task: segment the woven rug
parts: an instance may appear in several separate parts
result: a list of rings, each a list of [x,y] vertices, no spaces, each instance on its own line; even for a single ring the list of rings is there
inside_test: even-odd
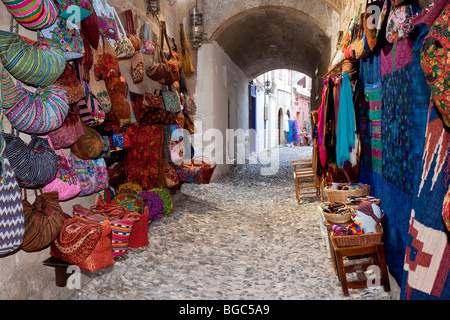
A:
[[[449,186],[450,168],[449,146],[450,136],[443,126],[442,120],[438,116],[434,107],[430,105],[425,147],[423,154],[421,169],[422,176],[417,186],[411,213],[411,218],[407,235],[407,241],[401,297],[403,299],[410,299],[427,300],[442,299],[446,300],[450,298],[450,242],[449,234],[445,227],[442,217],[443,202]]]

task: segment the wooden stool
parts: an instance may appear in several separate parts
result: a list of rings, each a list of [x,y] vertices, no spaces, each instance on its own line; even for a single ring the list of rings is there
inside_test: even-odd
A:
[[[68,263],[53,257],[51,257],[49,258],[43,262],[43,265],[55,268],[55,278],[56,286],[60,287],[64,287],[67,285],[67,281],[70,275],[66,273],[68,268],[71,264]]]
[[[384,245],[382,242],[378,243],[359,246],[345,247],[338,247],[332,235],[330,236],[334,266],[339,280],[341,284],[344,297],[349,295],[349,288],[366,288],[368,283],[367,279],[364,273],[369,267],[375,265],[379,267],[381,272],[381,282],[386,292],[391,291],[390,286],[388,272],[385,258]],[[369,258],[369,262],[359,262],[352,264],[344,264],[344,258],[348,258],[350,260],[366,258]],[[348,281],[346,275],[348,272],[356,272],[357,276],[357,280]]]

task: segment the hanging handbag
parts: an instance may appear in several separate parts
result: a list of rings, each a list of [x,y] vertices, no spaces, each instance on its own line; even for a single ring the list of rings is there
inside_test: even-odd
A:
[[[405,5],[403,6],[393,7],[390,12],[388,17],[386,31],[386,38],[389,43],[394,43],[399,41],[405,38],[412,32],[414,28],[411,22],[411,18],[413,17],[413,9],[411,5]]]
[[[84,80],[82,84],[86,94],[84,99],[80,100],[77,104],[79,110],[80,118],[84,123],[90,126],[101,125],[105,120],[105,113],[101,107],[100,103],[96,97],[91,91],[87,82]]]
[[[6,144],[5,152],[14,171],[20,187],[25,188],[40,188],[51,182],[56,176],[58,169],[58,160],[55,151],[51,148],[47,139],[38,137],[33,135],[30,142],[27,144],[20,138],[18,134],[10,134],[4,133],[3,136],[5,140]]]
[[[85,55],[85,47],[78,26],[69,20],[65,20],[59,17],[54,24],[50,27],[41,31],[45,38],[52,39],[59,42],[61,46],[64,53],[64,57],[68,61],[81,58]]]
[[[146,55],[153,55],[155,54],[156,46],[154,42],[152,40],[151,27],[149,22],[145,22],[144,27],[144,37],[141,41],[141,52]]]
[[[2,162],[0,188],[0,194],[8,196],[0,196],[0,257],[11,253],[19,249],[23,241],[25,231],[24,226],[24,215],[20,189],[13,170],[7,158],[3,157]]]
[[[164,105],[164,109],[169,112],[174,113],[174,114],[183,111],[182,105],[181,102],[180,97],[177,91],[176,91],[171,88],[165,88],[163,87],[162,93]]]
[[[180,67],[183,70],[186,77],[192,77],[195,73],[194,61],[193,61],[189,47],[189,44],[186,38],[183,24],[180,24],[180,35],[182,51],[183,58]]]
[[[92,5],[96,14],[97,14],[98,18],[99,29],[100,35],[104,36],[109,39],[118,40],[118,29],[114,13],[114,8],[108,4],[105,0],[93,0]]]
[[[134,56],[135,52],[135,48],[134,48],[133,44],[127,36],[124,28],[115,8],[112,8],[114,15],[118,28],[117,30],[118,34],[118,39],[111,42],[109,42],[113,45],[118,59],[128,59]]]
[[[106,83],[104,79],[98,80],[96,78],[94,68],[90,68],[90,74],[89,81],[88,85],[92,93],[97,99],[101,107],[105,114],[111,112],[111,102],[107,88]],[[100,46],[98,50],[93,49],[93,65],[97,65],[98,60],[103,50]]]
[[[23,205],[25,221],[25,233],[21,249],[27,252],[33,252],[41,250],[47,247],[54,241],[61,231],[65,221],[64,217],[64,213],[59,203],[58,194],[57,192],[43,193],[38,194],[36,189],[35,192],[35,199],[33,204],[30,203],[27,198],[27,190],[23,189],[24,193]]]
[[[65,221],[60,233],[51,246],[50,252],[51,256],[71,264],[76,265],[85,270],[92,272],[111,266],[115,263],[112,254],[112,230],[108,220],[101,224],[86,221],[74,218]]]
[[[138,84],[143,82],[144,81],[145,73],[145,68],[143,55],[140,51],[136,51],[138,52],[132,57],[130,72],[131,70],[131,76],[134,84]]]
[[[179,59],[177,54],[174,49],[173,49],[168,37],[166,27],[166,22],[162,20],[161,25],[162,34],[161,37],[161,47],[164,54],[164,39],[167,44],[169,51],[167,62],[170,72],[172,76],[172,79],[174,83],[179,81],[180,80],[179,69]]]
[[[58,16],[58,11],[55,3],[51,0],[23,0],[19,1],[15,0],[2,0],[6,8],[13,18],[25,28],[36,31],[49,27],[55,22]]]
[[[158,94],[156,93],[156,89],[155,92],[153,94],[148,92],[144,94],[144,106],[148,107],[150,109],[163,109],[164,105],[164,101],[163,98],[162,93]]]
[[[157,45],[158,50],[158,62],[155,63],[147,68],[146,71],[147,76],[151,79],[162,84],[168,85],[172,85],[174,82],[173,76],[170,70],[169,66],[162,50],[161,46]]]
[[[84,134],[82,123],[80,119],[78,108],[76,104],[70,105],[68,114],[62,126],[55,130],[48,133],[49,142],[53,149],[58,150],[58,149],[69,148],[79,140]]]
[[[92,5],[92,0],[85,0],[80,3],[80,7],[81,7],[90,12],[91,14],[81,21],[80,25],[82,30],[86,36],[90,45],[96,50],[98,48],[100,33],[98,17]]]
[[[38,40],[34,45],[30,44],[18,35],[18,23],[15,27],[15,32],[12,32],[13,28],[13,24],[11,24],[11,32],[0,30],[0,59],[5,69],[16,79],[22,82],[35,87],[44,87],[53,84],[61,76],[65,69],[66,61],[62,50],[60,44],[50,39],[46,39],[40,36],[38,31]]]
[[[66,93],[69,105],[75,104],[82,99],[86,97],[86,94],[83,86],[78,79],[77,74],[75,69],[71,63],[67,63],[65,70],[59,79],[55,83],[55,85],[63,89]]]
[[[59,201],[66,201],[74,198],[80,194],[81,190],[81,184],[78,178],[77,173],[72,163],[68,158],[66,154],[63,150],[59,150],[57,155],[58,161],[58,171],[54,180],[49,183],[43,188],[44,192],[49,193],[54,192],[58,192],[58,197]]]
[[[98,159],[97,158],[98,162],[91,159],[87,160],[81,159],[76,156],[72,153],[69,157],[69,160],[72,164],[77,174],[77,176],[81,186],[80,196],[87,196],[106,189],[108,186],[106,181],[108,176],[107,173],[106,164],[103,158]],[[99,175],[97,178],[97,173]]]
[[[194,100],[187,92],[183,92],[183,90],[180,94],[183,110],[184,113],[190,115],[195,115],[197,111],[197,108]]]
[[[61,127],[64,122],[69,110],[69,105],[65,91],[59,87],[52,85],[42,88],[38,88],[36,92],[31,92],[25,89],[19,80],[17,83],[17,89],[19,93],[19,97],[15,105],[5,110],[5,115],[13,127],[20,131],[30,134],[44,134]]]
[[[362,13],[360,19],[360,24],[359,24],[357,40],[355,42],[353,46],[353,49],[355,54],[355,58],[358,59],[362,59],[366,57],[371,51],[366,51],[365,40],[364,33],[364,29],[365,13]]]
[[[81,159],[85,160],[94,159],[100,156],[103,151],[104,145],[103,140],[98,132],[82,122],[83,132],[83,136],[75,143],[71,147],[71,152]]]
[[[17,87],[10,74],[3,67],[2,63],[0,61],[0,74],[1,78],[0,89],[1,96],[0,97],[0,102],[3,102],[0,105],[3,109],[8,109],[15,105],[19,97],[20,92]]]

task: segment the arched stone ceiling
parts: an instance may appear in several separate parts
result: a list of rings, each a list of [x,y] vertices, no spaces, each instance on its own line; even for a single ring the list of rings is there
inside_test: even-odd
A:
[[[217,29],[210,39],[217,42],[231,59],[239,66],[250,79],[256,77],[265,72],[276,69],[292,69],[313,76],[317,67],[322,73],[328,65],[330,58],[330,38],[328,32],[316,23],[315,19],[301,11],[287,7],[266,6],[245,11],[235,15]]]

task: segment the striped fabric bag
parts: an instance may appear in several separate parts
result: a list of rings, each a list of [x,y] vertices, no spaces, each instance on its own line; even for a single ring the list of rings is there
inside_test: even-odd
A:
[[[19,98],[19,92],[10,74],[4,69],[0,61],[1,87],[2,98],[1,96],[0,98],[3,102],[3,105],[0,103],[4,109],[7,109],[11,107],[16,103],[18,98]]]
[[[24,224],[25,224],[24,214],[21,193],[14,172],[11,167],[7,158],[3,158],[3,179],[0,185],[0,256],[3,256],[13,252],[18,249],[19,249],[23,241],[25,230]]]
[[[37,42],[23,38],[18,34],[18,25],[15,26],[15,32],[13,32],[13,24],[11,24],[11,32],[0,30],[0,60],[3,64],[4,68],[16,79],[28,85],[35,87],[45,87],[54,84],[64,72],[66,65],[66,60],[61,45],[57,41],[50,39],[46,39],[40,36]]]
[[[17,133],[13,134],[3,133],[6,144],[6,154],[14,171],[20,187],[25,188],[41,188],[54,180],[58,171],[58,159],[55,151],[51,148],[47,139],[33,135],[30,142],[26,143],[21,139]]]
[[[19,99],[15,105],[4,111],[6,116],[13,127],[20,131],[31,134],[44,134],[59,128],[64,122],[69,110],[69,108],[66,91],[58,87],[53,85],[38,89],[36,93],[25,90],[22,84],[18,82],[17,88],[19,92]]]
[[[124,255],[128,253],[129,243],[134,224],[140,219],[138,214],[132,213],[128,218],[127,210],[118,206],[100,204],[93,207],[90,210],[79,205],[73,206],[73,217],[88,222],[95,222],[101,224],[108,220],[112,231],[112,254],[114,258]]]
[[[51,26],[55,21],[58,15],[58,11],[55,3],[51,0],[2,0],[7,9],[16,21],[26,28],[32,30],[40,30]]]

